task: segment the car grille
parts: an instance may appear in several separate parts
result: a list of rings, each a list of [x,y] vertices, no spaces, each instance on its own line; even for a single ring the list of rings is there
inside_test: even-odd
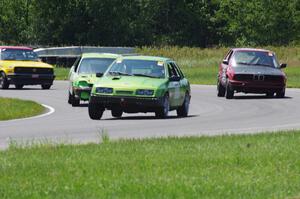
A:
[[[114,92],[118,95],[132,95],[133,93],[133,91],[128,91],[120,90],[116,90],[116,92]]]
[[[253,75],[251,74],[236,74],[234,77],[235,80],[240,81],[249,81],[253,80]]]
[[[14,70],[15,73],[18,74],[53,74],[53,69],[51,68],[43,68],[27,67],[15,67]]]
[[[274,82],[283,81],[283,77],[282,76],[274,75],[264,75],[258,74],[260,75],[244,74],[237,74],[234,76],[234,80],[241,81],[257,81]]]
[[[265,75],[265,79],[264,77],[265,81],[283,81],[283,77],[281,76],[269,75]]]

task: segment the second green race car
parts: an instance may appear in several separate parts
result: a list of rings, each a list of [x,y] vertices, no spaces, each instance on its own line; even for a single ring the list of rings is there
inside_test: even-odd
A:
[[[77,59],[70,71],[69,75],[69,79],[70,83],[68,95],[68,103],[74,106],[80,106],[80,100],[87,101],[89,100],[91,90],[94,83],[97,79],[103,75],[103,74],[116,58],[121,56],[116,54],[102,53],[83,53],[81,58]]]
[[[88,109],[90,118],[96,120],[101,119],[103,113],[106,109],[111,110],[112,117],[121,117],[123,113],[152,112],[159,118],[164,118],[168,116],[168,112],[172,110],[176,110],[179,117],[186,117],[188,114],[191,95],[190,85],[188,81],[184,76],[177,64],[171,59],[161,57],[143,56],[128,56],[118,58],[109,68],[101,79],[97,80],[92,89]]]

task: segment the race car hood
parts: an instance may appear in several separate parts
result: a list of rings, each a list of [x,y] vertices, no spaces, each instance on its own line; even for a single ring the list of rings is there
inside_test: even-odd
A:
[[[4,67],[29,67],[46,68],[53,68],[53,66],[49,65],[49,64],[38,61],[19,61],[13,60],[9,61],[5,60],[2,60],[0,64]]]
[[[280,69],[272,67],[264,66],[250,65],[244,66],[240,65],[236,67],[234,67],[234,70],[235,74],[255,74],[272,75],[284,75],[284,74]]]
[[[145,77],[127,76],[106,76],[98,80],[95,84],[95,86],[118,88],[127,89],[125,88],[132,89],[156,89],[162,85],[163,84],[167,82],[167,80],[162,78],[153,78]]]

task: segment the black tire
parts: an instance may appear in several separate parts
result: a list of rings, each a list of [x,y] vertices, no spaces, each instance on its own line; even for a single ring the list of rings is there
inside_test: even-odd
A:
[[[72,94],[72,98],[71,105],[74,107],[78,107],[80,104],[80,99],[75,98],[74,94],[73,96]]]
[[[218,79],[217,88],[217,96],[220,97],[224,97],[226,92],[226,88],[222,85],[220,81]]]
[[[43,84],[45,85],[41,85],[42,89],[50,89],[51,87],[51,85],[49,84]]]
[[[93,103],[89,103],[88,107],[89,117],[93,120],[100,120],[102,116],[105,109],[104,108],[101,104]]]
[[[279,92],[276,92],[276,97],[279,98],[284,98],[285,96],[285,88],[283,89]]]
[[[68,92],[68,104],[72,104],[72,94],[71,96],[70,92]]]
[[[118,118],[122,117],[123,111],[120,109],[112,109],[111,112],[112,116]]]
[[[20,84],[16,84],[15,87],[17,89],[21,89],[25,86],[21,84]]]
[[[266,97],[271,98],[273,98],[274,97],[274,93],[272,92],[267,92],[266,95]]]
[[[170,108],[169,103],[169,96],[167,95],[165,95],[163,99],[162,106],[163,107],[159,107],[157,111],[156,110],[155,114],[157,118],[164,118],[168,117],[168,113]]]
[[[233,99],[234,95],[234,91],[231,87],[229,83],[227,83],[226,88],[226,90],[225,95],[226,99]]]
[[[0,72],[0,88],[3,89],[8,89],[9,87],[9,83],[6,76],[4,72]]]
[[[188,93],[186,93],[184,101],[182,105],[183,106],[181,106],[176,110],[177,112],[177,116],[180,117],[186,117],[188,116],[189,108],[190,101],[190,97]]]

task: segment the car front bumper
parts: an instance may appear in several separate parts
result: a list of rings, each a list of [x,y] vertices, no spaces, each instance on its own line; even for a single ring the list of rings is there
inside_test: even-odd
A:
[[[8,74],[7,77],[9,83],[13,84],[30,85],[52,85],[55,78],[55,75],[51,74]]]
[[[157,110],[155,109],[163,106],[163,98],[161,97],[139,97],[119,96],[113,96],[95,95],[91,95],[89,103],[93,103],[102,104],[105,108],[110,109],[117,107],[127,111],[128,112],[136,112],[143,111],[148,112],[153,111]]]
[[[285,83],[281,82],[264,82],[246,81],[240,81],[230,80],[229,82],[229,86],[234,90],[238,92],[253,93],[260,93],[275,92],[279,92],[283,90],[286,86]]]
[[[82,100],[89,100],[92,87],[74,87],[73,90],[76,98],[80,98]]]

